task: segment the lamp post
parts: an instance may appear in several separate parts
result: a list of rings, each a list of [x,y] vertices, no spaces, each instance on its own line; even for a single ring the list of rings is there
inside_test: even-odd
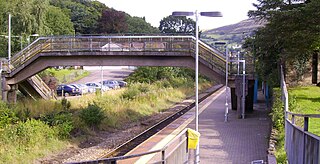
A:
[[[8,59],[10,65],[11,55],[11,15],[9,12],[8,21]]]
[[[225,81],[225,122],[229,121],[228,120],[228,110],[229,112],[228,105],[228,68],[229,56],[228,47],[226,42],[215,42],[215,45],[224,45],[226,46],[225,59],[226,60],[225,69],[226,74],[224,75],[226,76]]]
[[[195,129],[198,133],[199,129],[199,123],[198,114],[199,116],[198,101],[198,65],[199,53],[198,55],[199,49],[198,45],[199,37],[198,20],[199,14],[200,16],[215,17],[222,17],[222,16],[221,12],[198,12],[197,10],[194,12],[178,11],[172,12],[172,16],[195,16],[196,22],[196,34],[195,32],[196,38],[196,43],[195,62],[195,81],[196,85],[195,92]],[[199,155],[199,145],[198,143],[196,150],[194,163],[198,163],[200,162]]]
[[[28,46],[30,43],[30,38],[31,36],[38,37],[40,35],[38,34],[31,34],[33,35],[29,35],[27,38]]]

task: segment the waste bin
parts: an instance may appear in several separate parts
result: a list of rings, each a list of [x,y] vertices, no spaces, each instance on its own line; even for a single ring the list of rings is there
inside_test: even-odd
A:
[[[199,141],[200,135],[200,133],[192,129],[188,128],[187,132],[188,134],[188,149],[196,149],[197,146]]]

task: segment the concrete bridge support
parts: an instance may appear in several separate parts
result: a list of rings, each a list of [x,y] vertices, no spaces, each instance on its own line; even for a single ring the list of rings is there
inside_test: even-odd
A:
[[[2,100],[5,102],[12,103],[16,103],[17,101],[17,96],[18,84],[12,84],[8,85],[7,82],[6,78],[4,74],[2,74]]]
[[[248,79],[248,86],[247,93],[245,99],[245,113],[249,113],[253,112],[253,107],[254,89],[254,79]],[[241,88],[235,88],[240,85],[236,85],[230,86],[231,90],[231,104],[232,110],[236,110],[238,111],[237,114],[238,114],[237,117],[240,118],[241,118],[241,104],[240,106],[241,101],[241,97],[236,95],[236,90],[241,90]],[[232,80],[234,81],[230,83],[235,83],[235,80]]]

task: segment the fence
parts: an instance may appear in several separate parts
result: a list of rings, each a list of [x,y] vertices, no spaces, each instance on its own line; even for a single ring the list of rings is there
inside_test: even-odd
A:
[[[316,135],[309,132],[309,120],[312,118],[320,118],[320,114],[297,114],[289,112],[288,99],[288,93],[285,82],[284,75],[282,67],[281,68],[281,82],[282,100],[284,104],[285,114],[285,146],[288,162],[291,164],[320,164],[320,137]],[[297,117],[304,118],[299,123]],[[302,125],[302,127],[298,125]]]
[[[181,132],[172,140],[161,149],[151,151],[144,153],[125,156],[121,156],[117,157],[101,159],[97,160],[78,162],[76,163],[84,163],[88,164],[93,163],[104,163],[108,164],[125,163],[143,163],[166,164],[164,163],[171,164],[183,164],[188,163],[189,152],[188,151],[188,140],[187,129],[186,129]]]

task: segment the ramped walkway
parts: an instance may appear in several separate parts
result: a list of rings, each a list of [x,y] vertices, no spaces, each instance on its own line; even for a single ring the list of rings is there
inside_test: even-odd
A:
[[[269,113],[263,100],[263,96],[260,92],[258,95],[258,103],[254,105],[254,110],[252,114],[247,114],[245,119],[240,119],[236,118],[236,111],[229,110],[229,118],[228,123],[224,122],[225,96],[225,92],[223,92],[202,111],[199,116],[199,132],[201,133],[200,142],[200,164],[225,164],[229,163],[236,164],[248,164],[256,160],[263,160],[265,163],[267,159],[268,139],[270,133],[271,123],[268,113]],[[194,121],[187,126],[194,129]]]

